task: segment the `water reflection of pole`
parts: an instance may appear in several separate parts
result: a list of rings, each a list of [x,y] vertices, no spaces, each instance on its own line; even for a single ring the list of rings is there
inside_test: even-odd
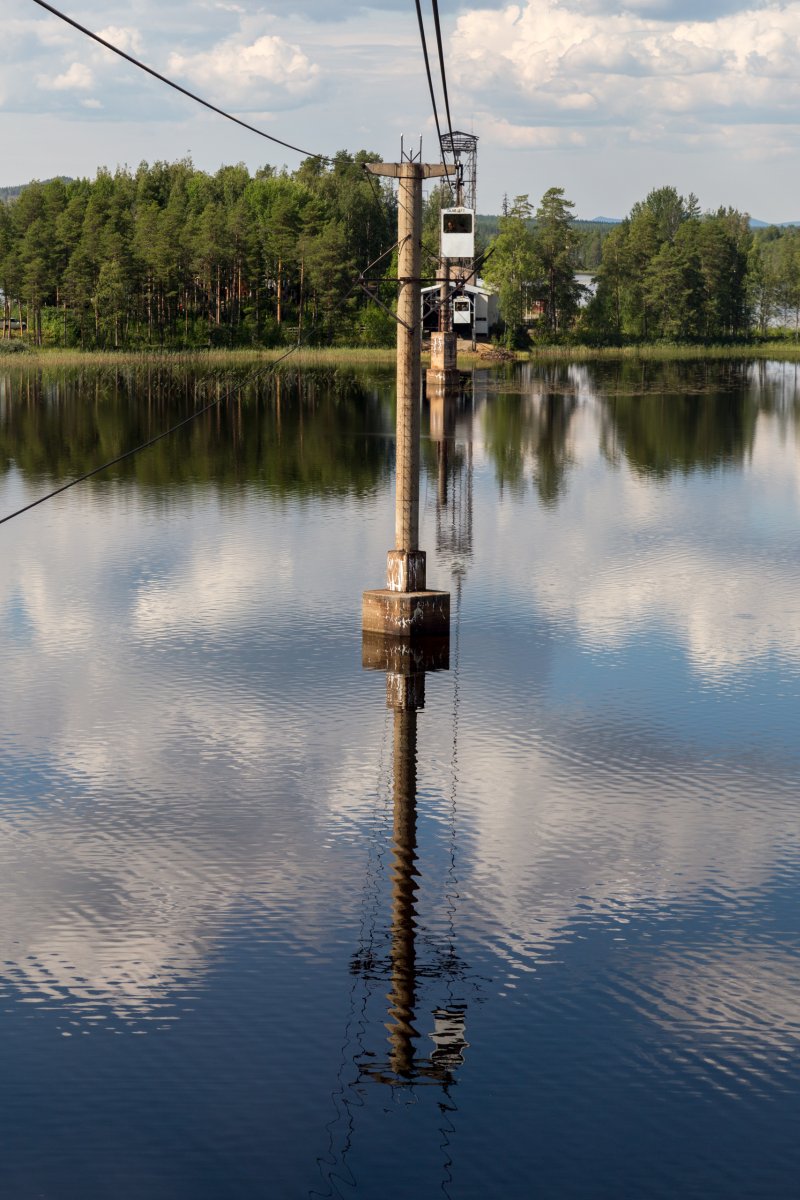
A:
[[[391,1084],[426,1081],[447,1087],[452,1081],[454,1068],[461,1062],[466,1045],[464,1006],[440,1005],[433,1010],[434,1029],[431,1035],[435,1048],[429,1056],[417,1053],[416,1007],[420,968],[417,958],[417,727],[418,711],[425,706],[425,671],[449,669],[449,639],[427,639],[419,643],[365,636],[362,645],[364,667],[385,670],[387,706],[393,710],[393,856],[389,965],[388,1022],[389,1057],[385,1066],[373,1059],[363,1067],[364,1073],[379,1082]],[[446,978],[459,970],[451,944],[448,956],[425,970],[425,975]]]
[[[463,1062],[463,1051],[467,1045],[465,1033],[465,1011],[463,1006],[441,1005],[433,1010],[434,1029],[431,1035],[435,1048],[428,1058],[415,1055],[415,1041],[419,1036],[415,1021],[418,970],[416,950],[417,916],[416,909],[417,885],[417,706],[424,705],[424,672],[409,686],[405,684],[398,695],[397,685],[387,677],[387,694],[394,703],[394,804],[391,945],[391,991],[389,995],[389,1068],[396,1081],[424,1078],[441,1084],[446,1090],[452,1081],[454,1069]],[[457,968],[453,944],[442,975]]]
[[[453,997],[453,982],[464,978],[464,968],[456,956],[453,930],[445,953],[436,952],[422,964],[417,943],[418,849],[417,802],[418,711],[425,706],[425,672],[449,669],[449,638],[430,638],[412,641],[365,634],[362,643],[362,667],[386,673],[386,705],[392,712],[393,740],[392,783],[392,881],[388,955],[376,951],[380,940],[373,926],[367,935],[366,914],[361,945],[351,964],[354,984],[337,1085],[331,1096],[336,1115],[327,1127],[330,1135],[328,1151],[317,1159],[324,1189],[308,1193],[313,1200],[344,1196],[338,1184],[346,1181],[348,1195],[356,1183],[348,1160],[356,1134],[356,1115],[364,1106],[363,1082],[369,1081],[394,1088],[430,1085],[441,1090],[438,1106],[442,1121],[438,1128],[445,1157],[441,1189],[447,1197],[451,1179],[453,1114],[457,1111],[450,1092],[466,1048],[466,1004]],[[429,1034],[434,1047],[428,1055],[417,1050],[419,1035],[416,1024],[422,979],[446,982],[446,997],[432,1008],[433,1027]],[[388,1055],[368,1048],[372,985],[380,981],[389,986],[385,1028],[388,1033]],[[367,984],[360,1001],[356,1001],[356,983]],[[348,1080],[345,1071],[352,1064],[354,1076]],[[377,904],[377,894],[368,902]]]
[[[391,943],[392,990],[389,997],[390,1065],[393,1072],[399,1076],[408,1075],[412,1070],[414,1058],[414,1040],[418,1035],[414,1025],[416,950],[415,946],[416,924],[415,904],[417,889],[415,866],[417,843],[416,798],[417,713],[415,708],[396,707],[394,711],[394,826]]]

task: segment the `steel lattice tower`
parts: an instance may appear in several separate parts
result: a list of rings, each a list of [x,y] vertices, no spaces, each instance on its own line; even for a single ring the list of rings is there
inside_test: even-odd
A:
[[[477,136],[455,130],[452,135],[448,132],[442,135],[441,144],[443,154],[454,163],[458,170],[459,193],[458,204],[476,212],[477,152]]]

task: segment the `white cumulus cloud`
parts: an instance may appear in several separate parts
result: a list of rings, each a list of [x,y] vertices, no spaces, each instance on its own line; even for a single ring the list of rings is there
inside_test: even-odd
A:
[[[631,129],[672,122],[676,126],[689,115],[712,124],[779,120],[797,111],[800,89],[796,64],[800,55],[800,2],[742,11],[708,20],[675,21],[622,13],[587,12],[578,6],[578,0],[538,0],[537,4],[509,5],[500,13],[487,9],[461,13],[451,42],[453,57],[469,66],[461,75],[503,106],[503,98],[514,101],[519,124],[562,123],[571,118],[576,126],[585,115],[594,124],[609,124]]]
[[[37,81],[40,87],[48,90],[59,91],[87,90],[94,86],[94,77],[90,69],[80,62],[73,62],[64,72],[52,77],[42,74]]]
[[[482,135],[491,138],[497,145],[511,149],[534,148],[553,148],[563,146],[581,146],[585,144],[586,139],[584,134],[578,131],[545,125],[516,125],[503,118],[496,118],[488,113],[481,113],[478,117]]]
[[[98,31],[98,35],[114,46],[128,53],[136,55],[143,53],[144,44],[140,31],[132,27],[112,25]]]
[[[305,55],[299,46],[290,44],[277,35],[263,34],[248,44],[237,38],[228,39],[209,50],[193,54],[172,53],[169,60],[169,71],[204,86],[211,93],[242,109],[250,110],[266,103],[274,107],[288,106],[312,94],[321,69]]]

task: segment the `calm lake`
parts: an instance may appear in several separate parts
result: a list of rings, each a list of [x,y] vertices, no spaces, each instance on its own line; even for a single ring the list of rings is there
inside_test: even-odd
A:
[[[0,1194],[12,1200],[226,1200],[352,1197],[375,1200],[788,1199],[798,1196],[800,1142],[800,370],[784,363],[627,363],[476,370],[444,427],[423,410],[422,538],[430,584],[452,592],[450,653],[425,678],[425,707],[410,715],[388,709],[386,672],[362,667],[361,590],[382,585],[393,534],[393,374],[383,370],[311,370],[243,383],[233,397],[145,452],[0,527],[0,1038],[2,1049]],[[0,516],[148,438],[229,389],[230,379],[143,371],[22,372],[0,368]]]

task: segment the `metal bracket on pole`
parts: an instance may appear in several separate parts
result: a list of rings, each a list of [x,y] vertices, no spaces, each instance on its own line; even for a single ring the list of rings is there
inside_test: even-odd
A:
[[[412,328],[386,305],[381,300],[367,285],[367,282],[362,275],[358,281],[361,288],[371,301],[372,301],[388,315],[399,324],[406,328],[409,332],[413,332]]]

